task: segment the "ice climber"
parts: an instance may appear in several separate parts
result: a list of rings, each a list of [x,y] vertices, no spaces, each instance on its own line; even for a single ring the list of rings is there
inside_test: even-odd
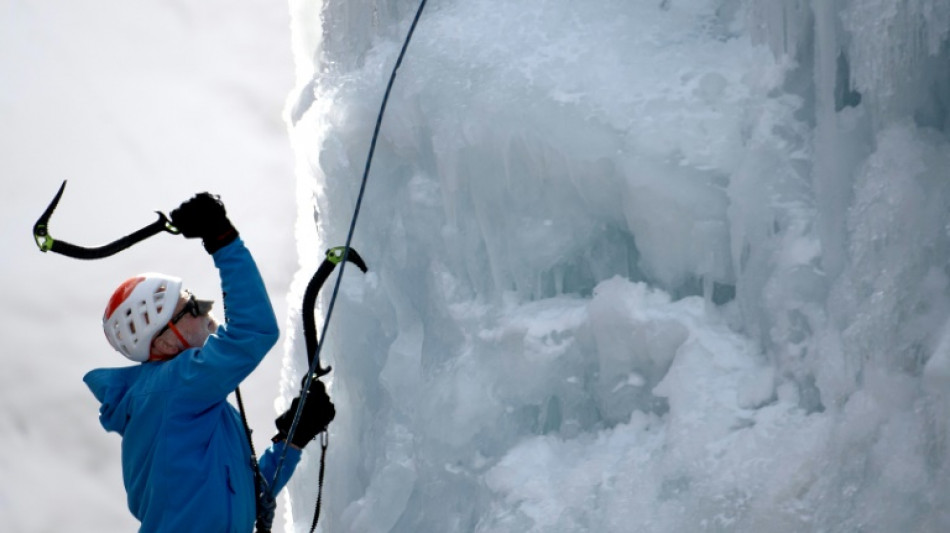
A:
[[[171,213],[171,221],[186,238],[200,237],[220,274],[225,307],[225,324],[220,326],[210,312],[212,301],[198,299],[183,289],[179,278],[150,273],[131,278],[120,285],[109,300],[102,320],[108,342],[123,355],[140,365],[92,370],[83,379],[101,403],[100,420],[105,429],[121,434],[122,468],[129,510],[141,523],[140,532],[204,532],[250,532],[254,528],[256,500],[255,477],[251,463],[251,449],[240,415],[227,401],[228,395],[249,375],[279,338],[274,312],[255,262],[226,215],[225,208],[215,196],[201,192]],[[336,412],[322,384],[315,379],[298,426],[287,451],[280,479],[271,487],[275,496],[286,483],[300,458],[302,448],[329,425]],[[277,419],[278,433],[259,461],[264,480],[272,481],[277,462],[283,450],[293,413],[288,412]]]

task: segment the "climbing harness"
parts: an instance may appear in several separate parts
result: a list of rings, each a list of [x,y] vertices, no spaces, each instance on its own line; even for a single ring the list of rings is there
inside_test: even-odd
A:
[[[91,248],[74,245],[61,240],[54,239],[49,232],[49,221],[63,194],[66,184],[65,179],[60,188],[52,201],[34,225],[33,229],[34,239],[41,252],[51,251],[74,258],[86,260],[101,259],[115,254],[139,242],[164,231],[173,234],[178,234],[179,230],[171,224],[167,216],[158,211],[159,219],[152,223],[128,235],[110,243],[99,247]]]

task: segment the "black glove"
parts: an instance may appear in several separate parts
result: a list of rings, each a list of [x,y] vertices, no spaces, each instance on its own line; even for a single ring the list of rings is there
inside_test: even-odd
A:
[[[211,254],[230,243],[238,237],[238,233],[227,218],[225,209],[219,198],[203,191],[182,204],[170,213],[171,223],[187,238],[201,238],[206,251]]]
[[[303,448],[321,432],[325,430],[335,416],[335,408],[328,395],[324,385],[321,381],[314,379],[311,383],[310,389],[299,421],[291,442],[296,447]],[[279,433],[272,440],[278,442],[287,438],[299,403],[299,396],[292,401],[290,408],[274,421]]]

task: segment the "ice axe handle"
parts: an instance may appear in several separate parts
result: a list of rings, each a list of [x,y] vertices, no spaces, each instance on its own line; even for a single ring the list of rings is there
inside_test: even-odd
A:
[[[72,244],[65,241],[54,239],[49,233],[49,221],[63,194],[66,183],[65,179],[55,197],[35,224],[33,229],[34,239],[41,252],[51,251],[74,258],[88,260],[105,258],[124,250],[137,243],[163,231],[175,234],[180,233],[170,222],[166,215],[158,211],[158,220],[124,237],[105,245],[97,247],[85,247]]]

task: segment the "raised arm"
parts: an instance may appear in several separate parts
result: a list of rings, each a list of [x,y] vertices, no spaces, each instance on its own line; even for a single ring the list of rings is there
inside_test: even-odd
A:
[[[225,322],[200,348],[187,350],[169,363],[169,370],[178,373],[184,386],[181,393],[190,399],[206,402],[220,401],[236,388],[245,377],[250,374],[276,342],[279,334],[276,318],[259,271],[254,260],[228,219],[223,206],[217,198],[202,192],[171,213],[172,222],[187,238],[199,237],[219,270],[225,310]]]

